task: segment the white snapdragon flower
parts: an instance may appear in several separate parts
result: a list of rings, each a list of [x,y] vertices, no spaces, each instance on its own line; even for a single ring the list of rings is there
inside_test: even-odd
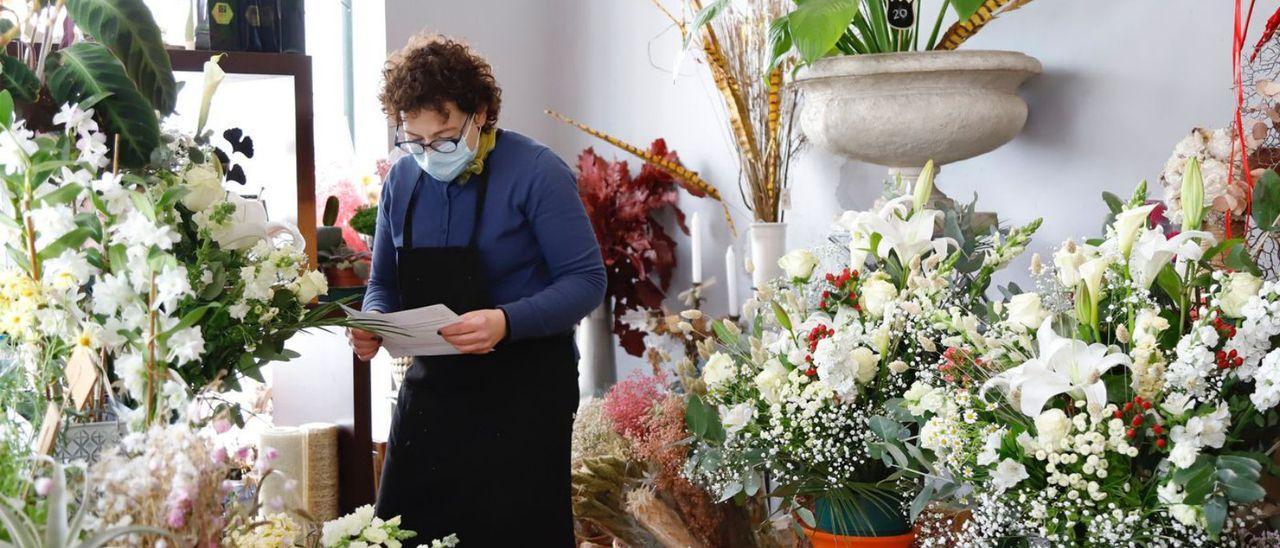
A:
[[[47,247],[58,239],[77,228],[75,221],[75,212],[67,205],[59,204],[45,206],[30,210],[28,216],[36,230],[37,235],[35,245],[39,248]]]
[[[180,266],[165,268],[165,269],[155,277],[156,299],[154,305],[157,309],[162,305],[166,311],[172,311],[176,309],[179,300],[193,293],[189,282],[188,273],[185,267]]]

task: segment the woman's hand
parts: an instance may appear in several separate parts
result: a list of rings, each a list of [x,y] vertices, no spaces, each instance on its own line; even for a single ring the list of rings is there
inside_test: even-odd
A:
[[[381,347],[382,339],[376,334],[362,329],[354,328],[348,328],[347,332],[349,343],[357,357],[363,361],[367,361],[371,360]]]
[[[505,315],[501,310],[493,309],[488,309],[469,312],[461,316],[459,321],[444,328],[440,332],[444,339],[460,351],[467,354],[482,354],[490,352],[506,335],[506,320]]]

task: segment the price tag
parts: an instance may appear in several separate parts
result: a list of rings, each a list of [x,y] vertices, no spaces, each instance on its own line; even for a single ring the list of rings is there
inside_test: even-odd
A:
[[[65,369],[70,395],[76,411],[83,411],[99,380],[99,373],[90,350],[82,346],[78,346],[69,359]]]
[[[887,5],[887,14],[889,25],[894,28],[899,29],[909,29],[914,25],[915,21],[914,7],[912,0],[888,0]]]
[[[61,407],[53,402],[49,402],[45,413],[37,440],[37,454],[42,455],[52,455],[57,438],[61,423]]]

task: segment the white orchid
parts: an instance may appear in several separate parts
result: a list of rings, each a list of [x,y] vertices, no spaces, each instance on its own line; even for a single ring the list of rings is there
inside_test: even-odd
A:
[[[1122,353],[1111,353],[1108,346],[1096,343],[1092,344],[1058,335],[1052,328],[1052,319],[1046,319],[1037,332],[1038,356],[1029,360],[990,379],[983,387],[984,391],[994,386],[1002,388],[1027,416],[1037,417],[1047,402],[1055,396],[1066,393],[1086,399],[1090,408],[1099,409],[1106,404],[1106,389],[1100,375],[1117,365],[1131,365],[1130,357]]]
[[[851,250],[856,264],[861,251],[868,251],[883,260],[892,250],[904,266],[913,259],[930,251],[945,255],[948,245],[956,245],[952,238],[933,238],[934,228],[938,218],[943,215],[941,211],[924,209],[914,213],[911,207],[913,196],[903,196],[887,202],[878,212],[846,212],[836,223],[849,231],[852,237]],[[875,249],[869,249],[874,240],[876,244]],[[871,235],[880,235],[877,242]]]
[[[1167,239],[1161,226],[1143,232],[1134,245],[1129,258],[1129,266],[1131,275],[1141,288],[1149,288],[1161,270],[1176,256],[1181,261],[1196,261],[1203,255],[1202,245],[1206,243],[1210,245],[1216,242],[1214,236],[1210,233],[1202,231],[1185,231]]]

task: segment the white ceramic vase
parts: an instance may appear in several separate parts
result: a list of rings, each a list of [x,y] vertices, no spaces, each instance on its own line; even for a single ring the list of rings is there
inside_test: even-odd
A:
[[[931,159],[939,166],[987,153],[1007,143],[1022,130],[1028,115],[1027,103],[1015,93],[1024,81],[1043,70],[1039,61],[1022,53],[1003,51],[960,50],[895,53],[831,57],[818,60],[800,73],[795,81],[804,94],[799,117],[804,134],[821,148],[845,157],[890,168],[890,172],[910,175]]]
[[[776,222],[755,222],[751,224],[749,232],[753,287],[764,287],[767,282],[783,275],[782,269],[777,262],[786,252],[786,223]]]
[[[592,311],[582,322],[582,327],[579,337],[580,358],[579,367],[579,391],[581,399],[602,396],[617,381],[615,349],[615,339],[612,329],[613,316],[611,302],[606,298],[605,302]]]

